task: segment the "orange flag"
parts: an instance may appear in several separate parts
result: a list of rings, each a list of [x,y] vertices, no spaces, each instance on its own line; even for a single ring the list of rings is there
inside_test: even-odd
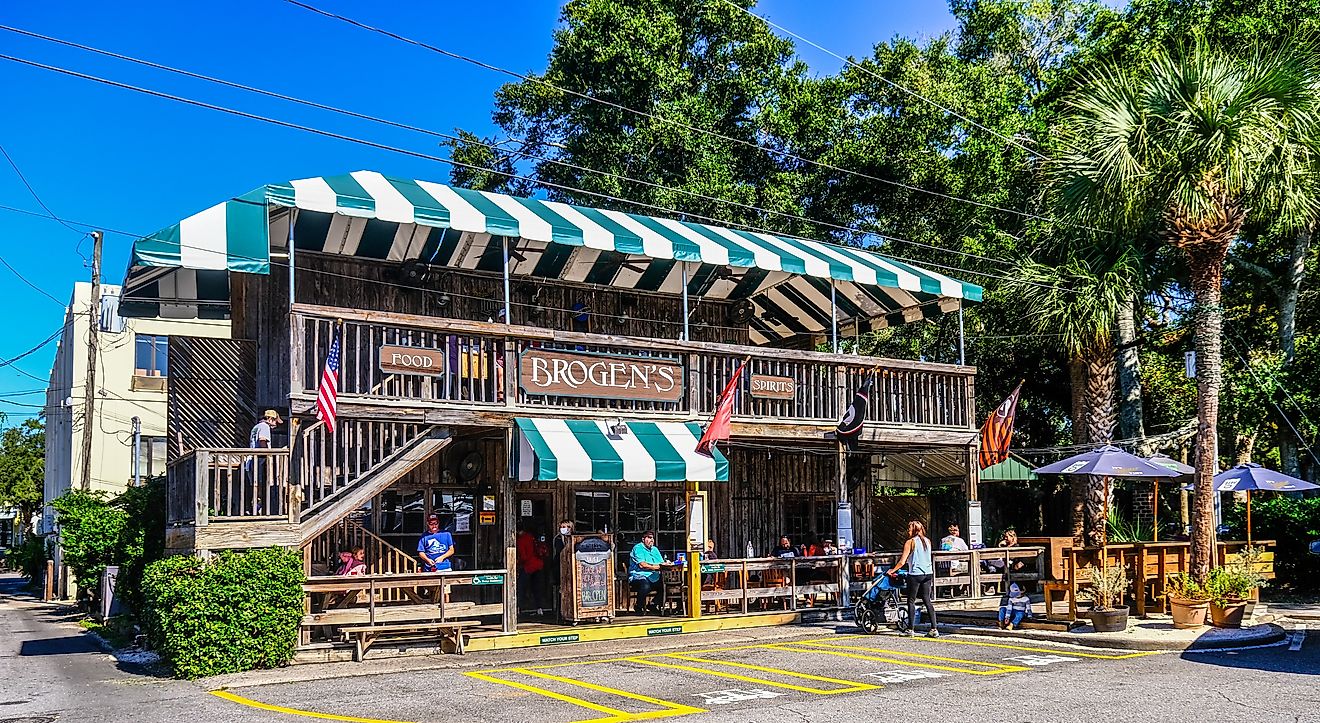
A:
[[[992,412],[982,427],[979,452],[979,467],[984,469],[999,463],[1007,459],[1022,382],[1020,382],[1013,392]]]

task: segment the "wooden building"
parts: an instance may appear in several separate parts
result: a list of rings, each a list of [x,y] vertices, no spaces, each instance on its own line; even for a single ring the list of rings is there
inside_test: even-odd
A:
[[[203,211],[136,243],[125,287],[125,311],[229,309],[233,341],[173,339],[170,348],[170,547],[179,552],[280,545],[305,549],[310,571],[347,540],[367,541],[375,573],[408,573],[417,570],[416,543],[428,514],[439,514],[456,539],[458,567],[514,570],[516,528],[551,535],[560,518],[612,534],[621,550],[652,528],[669,555],[685,551],[685,489],[696,480],[709,495],[709,526],[720,556],[766,555],[782,533],[801,544],[836,535],[839,503],[852,504],[852,547],[871,547],[871,499],[877,478],[965,483],[969,499],[976,498],[974,367],[814,352],[860,332],[955,313],[982,293],[978,287],[861,249],[703,224],[527,199],[359,172],[266,186]],[[725,385],[744,360],[729,443],[713,460],[692,450]],[[854,394],[873,379],[868,417],[857,453],[844,455],[831,434]],[[252,418],[235,418],[236,410],[277,408],[291,420],[271,450],[246,450]],[[333,344],[339,345],[338,424],[333,433],[314,416],[318,384]]]

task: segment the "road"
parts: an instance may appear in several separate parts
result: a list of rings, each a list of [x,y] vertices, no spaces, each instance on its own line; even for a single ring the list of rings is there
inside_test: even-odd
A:
[[[713,643],[703,636],[652,642],[676,647],[618,654],[584,646],[403,661],[299,668],[226,680],[228,689],[215,691],[215,681],[185,682],[153,677],[102,654],[47,607],[8,596],[0,583],[0,721],[74,720],[83,721],[293,721],[331,718],[350,721],[508,721],[620,723],[637,720],[734,721],[946,720],[963,721],[1279,721],[1320,723],[1320,641],[1299,635],[1281,645],[1240,651],[1155,653],[1092,649],[1022,640],[950,635],[936,640],[889,635],[863,636],[847,625],[768,629],[734,642]]]

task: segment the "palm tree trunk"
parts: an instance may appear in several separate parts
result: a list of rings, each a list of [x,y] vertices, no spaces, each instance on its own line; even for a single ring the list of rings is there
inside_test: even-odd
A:
[[[1119,408],[1118,415],[1118,436],[1123,439],[1144,438],[1144,413],[1140,377],[1139,342],[1136,321],[1141,302],[1140,294],[1133,294],[1132,298],[1125,301],[1120,308],[1117,318]]]
[[[1089,443],[1086,409],[1087,364],[1079,357],[1073,357],[1068,360],[1071,385],[1071,416],[1074,445],[1083,445]],[[1069,501],[1071,532],[1074,546],[1080,547],[1086,545],[1086,512],[1087,482],[1085,477],[1069,476]]]
[[[1088,444],[1097,445],[1111,442],[1117,419],[1117,370],[1115,349],[1112,345],[1106,344],[1093,348],[1089,353],[1086,382],[1086,406]],[[1107,517],[1106,513],[1108,491],[1103,477],[1088,475],[1085,510],[1087,546],[1102,547],[1107,543]]]
[[[1217,471],[1217,427],[1219,408],[1219,396],[1222,383],[1222,285],[1223,261],[1228,246],[1225,242],[1219,249],[1207,248],[1208,244],[1186,249],[1193,295],[1196,305],[1194,313],[1194,345],[1196,356],[1198,429],[1195,439],[1196,470],[1192,516],[1191,553],[1191,572],[1194,578],[1204,581],[1213,563],[1214,551],[1212,546],[1214,526],[1213,507],[1213,478]]]

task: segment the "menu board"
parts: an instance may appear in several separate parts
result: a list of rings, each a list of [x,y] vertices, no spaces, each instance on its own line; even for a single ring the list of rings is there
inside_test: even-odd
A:
[[[561,607],[566,619],[576,621],[585,619],[614,617],[614,552],[608,535],[572,535],[571,544],[572,555],[561,556],[561,577],[567,584],[563,585]]]

